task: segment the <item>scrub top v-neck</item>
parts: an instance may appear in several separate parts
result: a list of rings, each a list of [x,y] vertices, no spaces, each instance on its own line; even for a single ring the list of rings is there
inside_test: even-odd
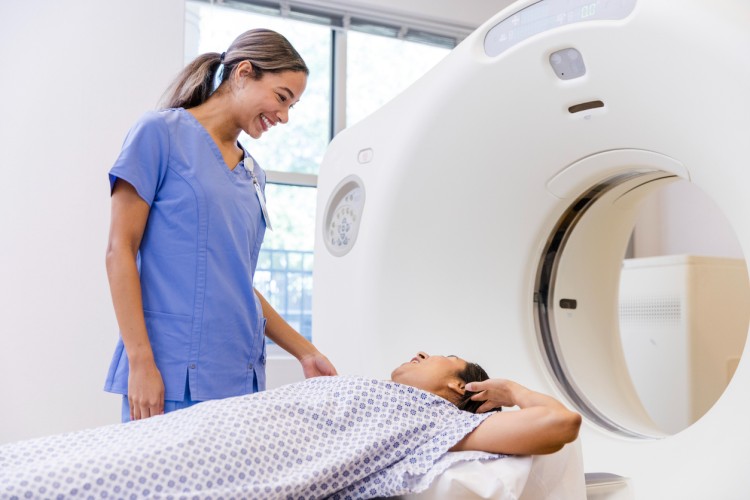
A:
[[[178,108],[148,113],[130,130],[119,157],[109,173],[110,188],[118,178],[130,183],[149,206],[150,210],[138,257],[146,325],[156,362],[165,384],[165,400],[183,400],[187,378],[192,399],[197,401],[245,394],[265,389],[265,324],[260,303],[253,289],[253,278],[266,227],[251,171],[264,191],[266,174],[246,151],[243,162],[230,169],[226,164],[216,144],[203,126],[186,110]],[[120,338],[109,371],[104,390],[127,394],[128,370],[127,356]]]

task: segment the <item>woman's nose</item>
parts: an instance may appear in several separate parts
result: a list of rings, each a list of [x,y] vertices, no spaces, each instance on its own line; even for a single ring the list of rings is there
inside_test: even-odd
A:
[[[430,357],[426,352],[421,351],[417,353],[417,356],[422,359],[426,359]]]

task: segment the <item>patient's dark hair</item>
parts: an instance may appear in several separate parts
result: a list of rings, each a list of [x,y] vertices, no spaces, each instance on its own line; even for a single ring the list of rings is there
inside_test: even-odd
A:
[[[480,382],[489,379],[487,372],[479,365],[475,363],[467,362],[465,368],[456,375],[466,384],[473,382]],[[459,401],[456,405],[459,409],[473,413],[476,413],[478,409],[485,401],[474,401],[470,399],[472,395],[477,394],[477,392],[465,391],[464,395],[460,397]],[[497,408],[493,410],[501,410]]]

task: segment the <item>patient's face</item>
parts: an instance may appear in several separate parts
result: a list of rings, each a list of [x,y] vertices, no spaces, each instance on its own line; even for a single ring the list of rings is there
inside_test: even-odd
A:
[[[391,379],[395,382],[408,385],[434,393],[447,399],[451,399],[450,394],[449,384],[455,384],[458,379],[456,374],[463,370],[467,365],[466,361],[455,356],[432,356],[420,351],[414,358],[396,368],[391,375]]]

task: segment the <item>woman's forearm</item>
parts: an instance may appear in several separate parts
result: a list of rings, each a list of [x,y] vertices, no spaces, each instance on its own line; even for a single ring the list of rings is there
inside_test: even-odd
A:
[[[505,381],[511,387],[510,391],[513,403],[509,406],[517,406],[522,409],[533,407],[545,407],[555,409],[563,410],[567,411],[564,405],[556,399],[548,395],[531,390],[513,381]]]
[[[577,413],[552,409],[548,407],[538,406],[522,410],[497,413],[490,416],[453,448],[453,451],[464,451],[471,450],[518,455],[527,455],[546,454],[556,452],[566,444],[575,440],[578,434],[581,418]]]
[[[127,392],[130,409],[130,420],[137,420],[164,413],[164,383],[160,372],[156,364],[146,326],[142,304],[140,281],[134,257],[127,252],[111,250],[107,254],[107,268],[114,308],[128,360],[129,372]]]
[[[129,363],[136,366],[142,362],[153,362],[153,354],[145,323],[142,301],[142,292],[135,257],[130,250],[109,248],[107,252],[106,261],[107,272],[114,309],[121,335],[128,357]]]
[[[317,376],[330,376],[338,374],[335,367],[311,342],[306,339],[286,322],[265,299],[257,290],[255,292],[261,303],[266,321],[266,336],[272,340],[278,345],[298,359],[302,366],[303,373],[306,378]]]
[[[255,292],[261,303],[263,314],[266,319],[266,336],[286,351],[293,355],[296,359],[301,359],[307,355],[311,355],[318,352],[311,342],[306,339],[286,322],[266,299],[256,290]]]

